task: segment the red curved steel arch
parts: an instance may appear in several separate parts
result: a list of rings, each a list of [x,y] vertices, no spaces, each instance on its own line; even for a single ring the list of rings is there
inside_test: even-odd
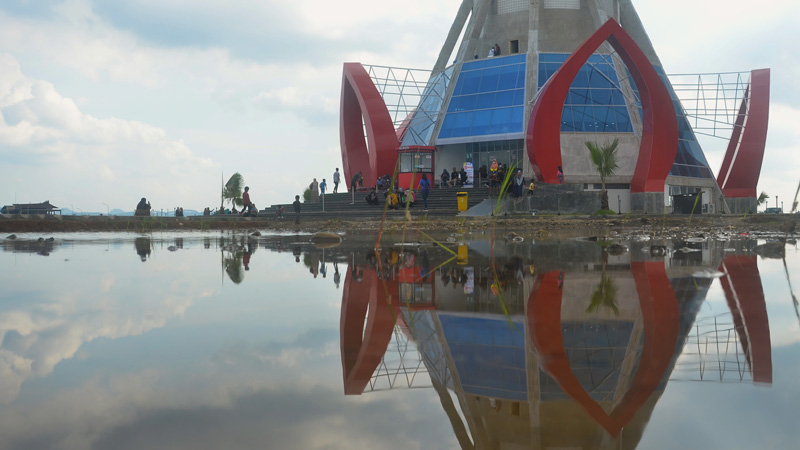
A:
[[[558,271],[552,271],[540,276],[529,298],[527,318],[533,344],[539,353],[542,367],[558,382],[564,392],[575,401],[599,424],[613,436],[617,435],[655,391],[667,371],[677,343],[679,324],[678,302],[666,272],[663,262],[631,262],[631,268],[635,282],[644,323],[644,342],[638,368],[629,388],[617,406],[609,414],[586,392],[573,372],[564,346],[561,328],[561,291]]]
[[[397,151],[399,147],[399,141],[386,105],[364,67],[359,63],[344,63],[340,110],[340,142],[345,180],[349,181],[357,172],[361,172],[366,186],[374,186],[379,175],[392,174],[397,160]]]
[[[769,115],[770,69],[751,70],[750,84],[743,97],[737,118],[720,171],[717,181],[725,196],[730,198],[757,197],[757,187],[765,149]]]
[[[560,135],[562,111],[570,86],[581,68],[591,55],[604,41],[608,41],[620,56],[633,77],[640,94],[643,116],[643,130],[638,158],[631,185],[631,192],[663,192],[666,179],[675,160],[678,146],[678,129],[675,109],[668,91],[647,57],[633,40],[614,19],[610,19],[572,53],[565,62],[543,87],[532,109],[527,131],[527,151],[537,177],[541,180],[550,183],[557,183],[557,167],[561,165]]]

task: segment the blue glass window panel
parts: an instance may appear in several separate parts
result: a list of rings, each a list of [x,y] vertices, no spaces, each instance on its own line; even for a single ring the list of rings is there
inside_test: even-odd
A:
[[[500,73],[497,90],[507,90],[516,88],[518,70],[518,66],[508,66],[500,68]]]
[[[589,73],[589,83],[592,88],[612,88],[613,86],[612,84],[606,76],[600,72],[594,70]]]
[[[510,123],[512,119],[511,108],[504,108],[500,109],[493,110],[493,116],[488,130],[490,134],[504,133],[508,133],[510,129]]]
[[[468,96],[453,97],[448,108],[448,112],[472,110],[475,105],[476,95],[466,95]]]
[[[589,72],[586,66],[583,66],[578,72],[571,86],[574,87],[589,87],[589,83],[588,72]]]
[[[562,63],[566,60],[567,54],[552,53],[539,53],[539,60],[542,62],[553,62]]]
[[[510,90],[508,91],[501,91],[496,94],[494,103],[493,107],[504,107],[513,106],[514,102],[515,91]]]
[[[468,62],[464,63],[462,67],[462,73],[465,71],[472,71],[484,68],[486,60],[484,59],[477,59],[479,60],[475,60]]]
[[[489,92],[491,93],[480,94],[476,96],[476,100],[474,109],[479,109],[477,110],[493,108],[494,100],[496,94],[495,92]]]
[[[526,71],[526,65],[522,64],[524,65],[519,65],[518,68],[516,76],[516,86],[514,86],[518,89],[524,89],[525,87]]]
[[[524,89],[519,89],[514,91],[514,96],[513,105],[520,105],[524,104],[525,97],[525,93]]]
[[[492,117],[493,110],[484,110],[480,111],[475,111],[471,129],[469,135],[480,135],[487,134]]]
[[[524,109],[525,108],[521,106],[511,107],[511,120],[508,132],[512,133],[517,132],[523,132]]]
[[[440,138],[447,138],[452,137],[453,129],[455,125],[455,114],[447,114],[442,124],[439,135]]]
[[[626,104],[624,96],[622,92],[618,89],[614,89],[610,91],[612,96],[611,104],[618,105],[624,105]]]
[[[543,87],[546,82],[548,78],[544,70],[540,70],[538,74],[538,84],[539,88]]]
[[[583,105],[591,103],[589,99],[589,89],[581,89],[573,88],[568,91],[568,93],[565,104],[570,105]]]
[[[462,73],[459,77],[458,84],[461,85],[461,90],[453,95],[462,95],[473,94],[478,93],[481,79],[481,73],[477,71],[471,71],[473,72]]]
[[[575,131],[574,124],[573,115],[573,111],[572,107],[565,107],[562,112],[561,125],[561,131]]]
[[[453,127],[452,137],[460,137],[469,135],[470,128],[472,124],[474,112],[464,112],[460,113],[455,113],[455,123]]]
[[[489,69],[483,70],[479,88],[480,92],[485,92],[494,91],[498,89],[498,83],[500,71],[499,68],[491,68]]]
[[[612,89],[591,89],[592,102],[595,104],[604,105],[610,105],[614,104],[612,101]]]

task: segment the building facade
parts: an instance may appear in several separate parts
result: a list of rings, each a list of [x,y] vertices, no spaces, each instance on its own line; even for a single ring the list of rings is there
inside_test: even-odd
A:
[[[600,190],[600,180],[590,160],[586,142],[602,145],[618,140],[619,170],[606,181],[613,210],[657,213],[690,211],[696,207],[705,212],[726,212],[725,196],[746,197],[745,208],[754,197],[765,145],[769,94],[769,71],[760,71],[759,84],[743,96],[724,166],[726,180],[717,180],[699,144],[686,113],[638,17],[631,0],[463,0],[418,104],[399,123],[391,118],[385,102],[366,70],[360,63],[344,64],[340,135],[346,177],[361,171],[367,184],[394,170],[399,150],[419,147],[435,148],[432,170],[471,167],[476,174],[481,166],[490,166],[493,161],[522,169],[526,175],[547,183],[559,183],[555,173],[561,166],[566,182],[581,190]],[[741,160],[737,169],[730,161]]]

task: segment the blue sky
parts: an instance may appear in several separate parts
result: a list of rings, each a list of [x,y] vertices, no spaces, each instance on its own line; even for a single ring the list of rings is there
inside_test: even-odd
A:
[[[11,0],[0,3],[0,179],[0,203],[49,201],[58,206],[98,212],[110,207],[131,210],[142,195],[149,198],[154,208],[169,210],[177,206],[194,209],[217,205],[220,178],[239,171],[251,187],[253,201],[261,207],[292,200],[314,178],[329,178],[341,161],[338,132],[338,112],[342,63],[351,61],[399,67],[432,68],[460,1],[407,0],[401,9],[396,4],[355,0],[339,1],[305,0],[297,2],[234,0],[226,2],[157,0]],[[800,178],[800,163],[795,155],[800,141],[800,90],[794,82],[800,78],[800,61],[789,44],[800,38],[794,19],[800,15],[800,4],[787,1],[770,2],[770,8],[755,8],[747,1],[675,0],[666,7],[658,0],[639,0],[634,2],[667,73],[727,72],[767,67],[772,68],[772,102],[768,146],[759,188],[789,205]],[[726,142],[714,139],[703,146],[713,169],[718,170]]]

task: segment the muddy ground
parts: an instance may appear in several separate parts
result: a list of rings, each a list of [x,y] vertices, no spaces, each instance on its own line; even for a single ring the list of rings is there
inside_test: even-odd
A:
[[[400,230],[406,227],[426,231],[453,231],[486,229],[559,232],[604,233],[611,231],[656,234],[679,234],[720,233],[733,234],[775,232],[793,232],[800,215],[773,215],[759,214],[747,216],[722,215],[678,216],[629,215],[598,217],[576,216],[549,216],[496,218],[472,218],[426,219],[412,217],[411,221],[395,217],[386,220],[383,226],[384,231]],[[347,233],[379,230],[381,226],[380,218],[355,220],[302,218],[298,226],[292,219],[224,217],[180,217],[78,216],[5,216],[0,216],[0,239],[14,233],[105,232],[144,232],[178,230],[196,231],[215,230],[277,232],[308,232],[327,231]]]

